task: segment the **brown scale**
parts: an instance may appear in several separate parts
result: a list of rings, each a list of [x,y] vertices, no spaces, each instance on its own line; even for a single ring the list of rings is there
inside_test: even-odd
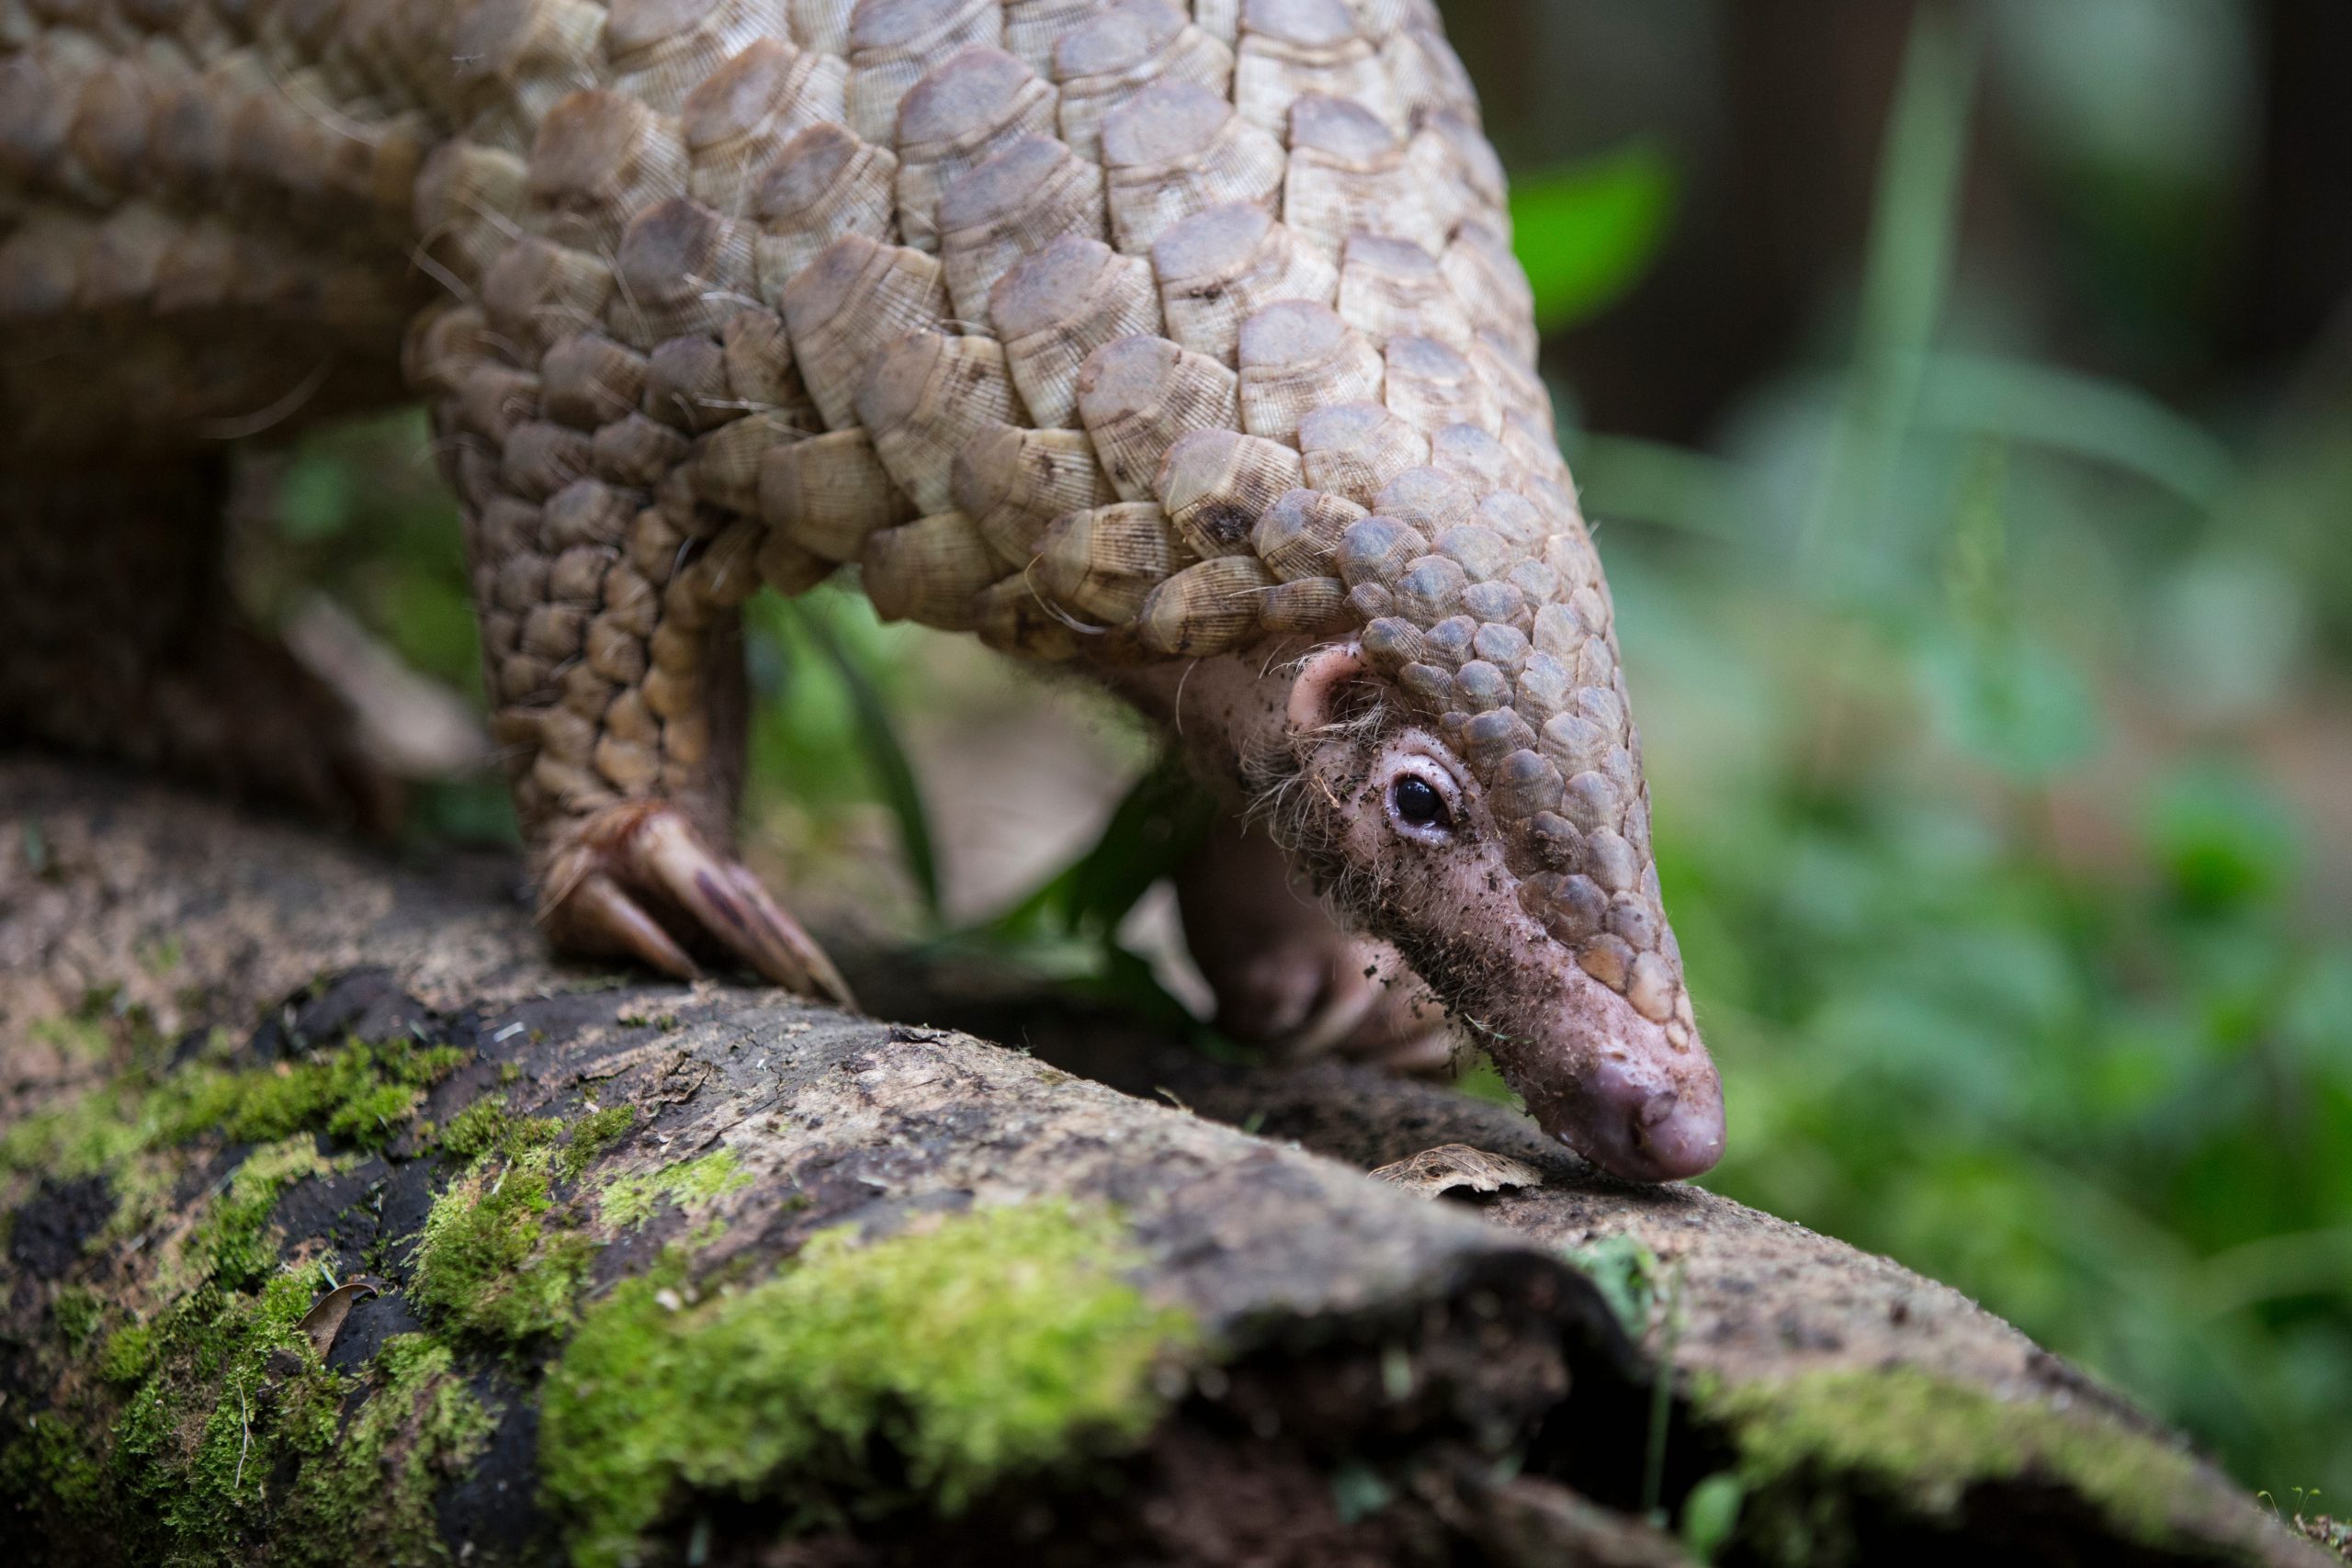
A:
[[[84,464],[93,453],[177,454],[386,399],[398,371],[434,403],[442,462],[464,506],[490,692],[552,932],[576,947],[634,953],[676,973],[726,953],[786,983],[837,989],[830,965],[726,852],[742,716],[735,607],[762,582],[794,592],[854,562],[877,607],[1034,658],[1126,668],[1357,637],[1373,672],[1468,761],[1499,817],[1529,913],[1680,1046],[1696,1039],[1648,849],[1648,808],[1605,587],[1556,446],[1496,164],[1466,80],[1427,0],[722,0],[704,5],[410,2],[264,10],[252,33],[211,6],[152,6],[169,48],[51,10],[0,37],[0,465],[17,474],[0,549],[42,561],[0,581],[41,583],[20,636],[56,621],[72,577],[175,604],[154,580],[209,581],[185,551],[67,543],[107,483]],[[226,734],[227,703],[191,702],[189,671],[140,640],[78,688],[55,653],[8,660],[6,714],[19,733],[119,750],[161,747],[191,766],[234,774],[269,750]],[[130,509],[181,518],[213,502],[187,484]],[[166,688],[192,717],[156,721]]]
[[[1474,339],[1476,327],[1438,258],[1414,242],[1358,231],[1347,239],[1339,272],[1336,308],[1340,317],[1376,345],[1385,347],[1392,336],[1412,336],[1437,341],[1465,352]]]
[[[755,246],[762,295],[775,300],[835,240],[853,233],[883,243],[896,233],[895,194],[897,158],[888,150],[863,142],[840,124],[819,124],[804,129],[782,145],[762,171],[751,178],[751,217],[762,231]]]
[[[1227,203],[1249,203],[1272,209],[1278,202],[1285,157],[1276,138],[1238,116],[1229,102],[1193,82],[1161,82],[1126,100],[1104,122],[1102,139],[1106,195],[1114,239],[1122,250],[1139,254],[1182,219]]]
[[[1239,203],[1209,208],[1165,230],[1152,247],[1151,261],[1159,281],[1170,336],[1187,348],[1237,366],[1241,323],[1265,307],[1285,299],[1331,304],[1340,282],[1329,261],[1260,207]]]
[[[938,249],[936,215],[943,191],[1026,133],[1051,136],[1056,123],[1054,91],[1020,60],[999,50],[975,46],[940,62],[919,80],[900,106],[898,136],[899,163],[897,211],[907,242],[927,251]]]
[[[1060,39],[1092,18],[1101,9],[1101,0],[1003,0],[1003,48],[1023,61],[1041,78],[1051,79],[1054,51]]]
[[[1091,438],[1084,431],[1066,429],[1023,429],[1003,425],[975,434],[956,455],[951,472],[951,495],[958,510],[969,516],[1001,558],[1019,567],[1035,559],[1038,540],[1046,527],[1064,515],[1112,503],[1117,498],[1096,458]]]
[[[1103,118],[1148,86],[1161,81],[1194,83],[1220,98],[1227,97],[1234,61],[1229,49],[1199,29],[1172,0],[1114,0],[1110,5],[1089,7],[1090,14],[1053,46],[1052,76],[1058,88],[1061,136],[1080,156],[1100,160]]]
[[[1252,434],[1297,445],[1301,420],[1316,408],[1336,402],[1378,399],[1385,371],[1378,352],[1329,307],[1310,301],[1283,301],[1268,307],[1242,322],[1238,342],[1239,396],[1243,425]]]
[[[847,107],[850,127],[867,141],[893,142],[900,101],[929,69],[964,49],[979,44],[996,49],[1002,41],[1002,16],[999,0],[862,0],[850,10],[848,35],[850,75]]]
[[[690,194],[704,204],[730,216],[750,216],[762,174],[773,166],[796,136],[821,126],[838,127],[845,112],[846,66],[839,58],[799,48],[780,38],[758,37],[691,89],[682,103],[681,118],[690,162]]]
[[[1018,138],[966,175],[939,203],[940,242],[951,302],[959,321],[974,324],[987,320],[993,288],[1015,265],[1066,238],[1098,239],[1105,231],[1102,171],[1049,137],[1028,135]]]
[[[1046,427],[1069,428],[1077,423],[1078,378],[1088,358],[1098,347],[1128,336],[1157,336],[1162,322],[1148,262],[1119,254],[1091,234],[1065,234],[1008,268],[990,290],[985,317],[1004,343],[1010,372],[1032,414]]]
[[[1313,93],[1299,96],[1290,105],[1288,127],[1290,155],[1283,204],[1283,220],[1295,231],[1312,237],[1336,260],[1345,242],[1358,235],[1372,235],[1429,248],[1443,246],[1448,230],[1434,209],[1427,181],[1407,177],[1409,151],[1381,118],[1357,101]]]

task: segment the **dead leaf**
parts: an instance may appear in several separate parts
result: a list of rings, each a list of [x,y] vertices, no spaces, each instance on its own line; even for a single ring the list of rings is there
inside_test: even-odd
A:
[[[353,1306],[364,1296],[381,1294],[383,1281],[361,1274],[345,1281],[318,1301],[298,1325],[311,1341],[322,1361],[325,1359]]]
[[[1440,1145],[1369,1172],[1373,1178],[1431,1199],[1458,1189],[1486,1192],[1543,1186],[1543,1173],[1521,1162],[1459,1143]]]

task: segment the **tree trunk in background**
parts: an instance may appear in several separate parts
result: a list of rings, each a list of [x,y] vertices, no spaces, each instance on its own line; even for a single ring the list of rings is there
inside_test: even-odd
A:
[[[728,985],[655,985],[550,964],[496,860],[405,870],[302,832],[92,770],[0,762],[0,1190],[10,1225],[0,1337],[0,1540],[31,1561],[639,1562],[1661,1564],[1690,1561],[1679,1531],[1734,1562],[2322,1562],[2143,1416],[1943,1286],[1696,1189],[1632,1190],[1599,1178],[1506,1109],[1344,1069],[1241,1070],[993,976],[883,962],[856,977],[888,1025]],[[1030,1043],[1034,1056],[936,1025],[953,1022]]]
[[[2327,0],[2268,0],[2260,9],[2267,86],[2250,234],[2233,296],[2244,300],[2242,329],[2231,345],[2256,368],[2295,371],[2316,341],[2327,356],[2319,368],[2339,388],[2347,378],[2346,354],[2352,347],[2352,110],[2342,91],[2341,63],[2352,51],[2352,9]]]

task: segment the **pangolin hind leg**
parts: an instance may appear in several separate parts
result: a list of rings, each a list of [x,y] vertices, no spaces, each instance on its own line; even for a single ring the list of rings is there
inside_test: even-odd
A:
[[[0,741],[61,749],[157,767],[245,799],[295,807],[327,820],[387,832],[398,820],[399,787],[364,746],[359,723],[343,700],[275,640],[242,622],[228,589],[222,550],[230,461],[220,455],[0,476]]]

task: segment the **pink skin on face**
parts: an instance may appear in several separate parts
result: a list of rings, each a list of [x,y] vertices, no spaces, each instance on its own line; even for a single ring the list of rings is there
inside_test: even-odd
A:
[[[1390,734],[1367,759],[1341,741],[1309,754],[1307,785],[1332,784],[1328,848],[1359,890],[1346,900],[1367,929],[1395,943],[1490,1055],[1543,1128],[1616,1176],[1649,1183],[1696,1176],[1717,1163],[1724,1143],[1719,1076],[1702,1047],[1674,1050],[1662,1026],[1641,1016],[1623,997],[1594,978],[1520,906],[1517,877],[1505,863],[1502,838],[1476,781],[1439,738],[1409,727]],[[1409,780],[1436,791],[1446,809],[1439,823],[1411,821],[1398,807],[1398,784]]]
[[[1275,674],[1306,649],[1265,649],[1126,673],[1117,682],[1128,696],[1170,725],[1203,775],[1245,784],[1251,760],[1283,755],[1296,766],[1275,819],[1346,925],[1395,945],[1465,1032],[1486,1048],[1542,1127],[1611,1174],[1654,1183],[1695,1176],[1715,1165],[1724,1145],[1721,1081],[1702,1045],[1679,1050],[1621,995],[1593,977],[1520,905],[1520,879],[1506,862],[1503,833],[1476,777],[1437,734],[1417,725],[1332,726],[1352,702],[1389,703],[1395,693],[1365,670],[1352,644],[1313,649],[1288,683]],[[1442,825],[1415,819],[1399,807],[1398,784],[1408,778],[1438,794],[1445,807]]]

